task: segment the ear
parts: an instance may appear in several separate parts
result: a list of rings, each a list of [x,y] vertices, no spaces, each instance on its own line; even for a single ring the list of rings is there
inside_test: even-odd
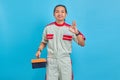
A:
[[[53,16],[55,16],[55,13],[53,13]]]
[[[67,17],[67,13],[66,12],[65,19]]]
[[[67,12],[66,15],[67,17]]]

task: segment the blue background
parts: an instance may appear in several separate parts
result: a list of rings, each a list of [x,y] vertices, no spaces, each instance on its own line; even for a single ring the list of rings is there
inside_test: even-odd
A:
[[[49,23],[55,21],[54,17],[53,16],[53,8],[58,4],[65,4],[68,10],[68,14],[66,20],[67,23],[71,24],[73,20],[76,20],[77,26],[80,31],[86,36],[86,46],[84,47],[80,47],[75,43],[73,41],[73,50],[71,55],[73,66],[74,80],[120,80],[120,41],[120,6],[120,1],[118,0],[64,0],[0,0],[0,80],[44,80],[45,78],[45,69],[32,69],[31,60],[31,59],[35,58],[35,54],[41,40],[42,32],[45,26]],[[46,48],[45,48],[42,53],[42,57],[46,57],[47,53]]]

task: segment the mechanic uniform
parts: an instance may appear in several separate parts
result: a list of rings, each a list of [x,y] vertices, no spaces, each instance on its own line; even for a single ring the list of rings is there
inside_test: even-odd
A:
[[[72,47],[72,40],[73,40],[77,43],[78,43],[77,38],[75,34],[69,31],[70,25],[66,23],[60,24],[55,23],[57,22],[53,22],[51,23],[45,27],[44,32],[43,30],[42,42],[47,44],[48,48],[47,47],[48,52],[47,61],[47,65],[46,80],[70,80],[74,79],[72,77],[72,69],[70,55]],[[81,34],[79,35],[82,35],[83,39],[85,37]]]

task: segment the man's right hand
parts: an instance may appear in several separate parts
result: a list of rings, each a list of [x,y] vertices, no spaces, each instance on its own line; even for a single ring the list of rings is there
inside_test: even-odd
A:
[[[36,54],[36,58],[40,58],[40,56],[41,52],[39,51],[37,51]]]

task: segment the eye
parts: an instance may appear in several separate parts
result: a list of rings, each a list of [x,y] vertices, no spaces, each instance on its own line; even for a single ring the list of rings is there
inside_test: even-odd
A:
[[[65,13],[65,11],[60,11],[63,13]]]
[[[60,11],[56,10],[55,13],[58,13]]]

